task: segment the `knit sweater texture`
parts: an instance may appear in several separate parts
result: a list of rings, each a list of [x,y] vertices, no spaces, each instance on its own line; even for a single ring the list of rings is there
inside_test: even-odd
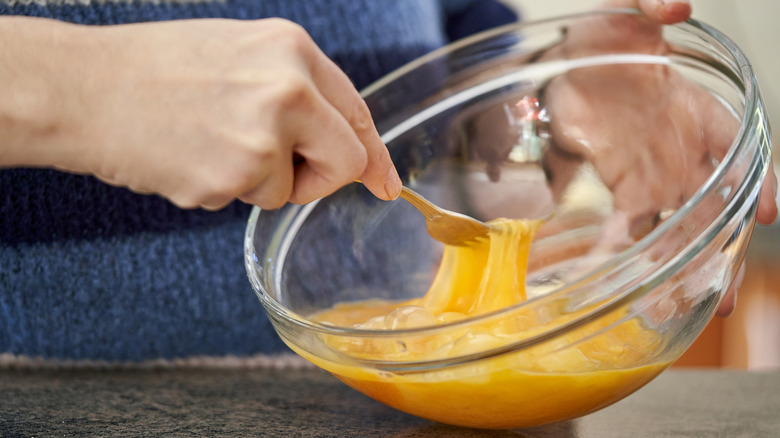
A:
[[[236,202],[217,212],[180,209],[161,197],[135,194],[125,189],[107,185],[90,176],[75,175],[48,169],[0,169],[0,355],[43,359],[130,362],[203,356],[248,356],[285,351],[285,347],[273,330],[246,277],[243,260],[243,237],[251,206]],[[46,17],[88,25],[218,17],[240,19],[284,17],[302,25],[331,59],[361,88],[412,59],[465,35],[516,20],[516,14],[492,0],[0,0],[0,14]]]

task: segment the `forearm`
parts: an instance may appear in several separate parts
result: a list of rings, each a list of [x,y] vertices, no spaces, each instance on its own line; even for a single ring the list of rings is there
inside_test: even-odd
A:
[[[0,20],[0,85],[0,167],[41,166],[62,166],[69,162],[72,156],[81,153],[72,149],[67,143],[68,118],[66,102],[77,95],[81,78],[73,77],[79,74],[72,67],[78,65],[80,61],[76,55],[82,52],[71,50],[78,40],[79,26],[53,20],[23,17],[3,16]],[[70,87],[62,87],[65,83],[70,83]]]

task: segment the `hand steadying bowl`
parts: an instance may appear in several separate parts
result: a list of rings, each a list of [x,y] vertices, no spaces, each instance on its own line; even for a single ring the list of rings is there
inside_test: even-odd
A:
[[[248,226],[245,249],[248,276],[279,335],[292,349],[355,388],[393,407],[433,420],[470,427],[511,428],[532,426],[581,416],[615,402],[646,384],[684,352],[709,321],[741,264],[754,225],[760,188],[769,162],[770,147],[762,100],[749,64],[738,47],[712,27],[693,21],[647,32],[658,44],[638,46],[627,43],[625,32],[645,29],[644,17],[623,11],[572,16],[498,29],[457,43],[417,60],[368,88],[363,93],[405,184],[445,208],[482,219],[553,216],[539,228],[530,251],[525,282],[527,299],[494,311],[400,329],[318,321],[317,316],[341,303],[364,302],[391,312],[393,304],[417,300],[428,292],[441,261],[443,246],[426,235],[424,219],[405,202],[380,202],[355,183],[318,202],[271,211],[253,210]],[[580,36],[588,26],[612,26],[595,39]]]

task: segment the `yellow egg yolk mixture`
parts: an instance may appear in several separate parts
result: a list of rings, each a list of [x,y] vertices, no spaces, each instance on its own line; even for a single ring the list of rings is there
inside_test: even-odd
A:
[[[449,424],[480,428],[502,429],[528,427],[574,418],[602,408],[628,395],[651,380],[667,367],[668,363],[646,364],[647,352],[656,350],[662,341],[659,334],[647,328],[637,319],[624,319],[624,313],[614,312],[532,346],[452,365],[423,367],[412,371],[382,372],[360,364],[360,360],[416,362],[442,360],[477,354],[531,338],[582,314],[564,312],[553,317],[532,309],[520,308],[515,312],[491,319],[488,314],[524,302],[526,298],[525,280],[531,241],[541,221],[499,219],[491,222],[494,229],[488,238],[469,246],[447,246],[432,286],[423,298],[398,303],[376,300],[341,304],[312,316],[314,320],[338,326],[377,330],[394,330],[423,327],[442,327],[422,334],[411,332],[390,337],[335,338],[325,341],[334,353],[332,358],[316,356],[292,346],[300,354],[354,388],[381,402],[417,416]],[[449,324],[477,315],[486,316],[479,324]]]

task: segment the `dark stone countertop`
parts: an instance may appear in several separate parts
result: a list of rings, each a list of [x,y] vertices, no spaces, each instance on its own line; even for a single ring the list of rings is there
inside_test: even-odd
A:
[[[445,426],[397,412],[354,391],[318,369],[184,369],[151,370],[102,370],[38,371],[0,370],[0,437],[155,436],[384,437],[631,437],[780,437],[780,372],[759,372],[687,370],[670,370],[630,397],[612,406],[578,420],[523,431],[482,431]]]

